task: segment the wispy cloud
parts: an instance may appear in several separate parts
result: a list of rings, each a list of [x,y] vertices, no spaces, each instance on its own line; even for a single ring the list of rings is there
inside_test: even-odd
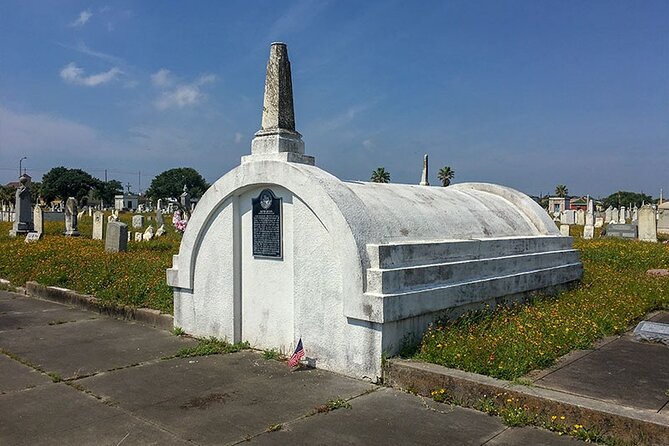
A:
[[[284,12],[271,26],[266,40],[271,40],[282,39],[286,34],[293,33],[300,31],[310,24],[314,18],[329,5],[329,1],[316,0],[299,0]]]
[[[351,106],[350,106],[345,110],[336,115],[321,121],[316,124],[316,128],[321,131],[332,131],[342,127],[354,120],[357,115],[367,109],[370,105],[366,104],[356,104]]]
[[[82,54],[96,58],[118,65],[124,65],[126,64],[125,60],[119,57],[110,54],[95,50],[87,46],[83,41],[79,41],[76,45],[69,45],[61,43],[56,43],[63,47],[68,49],[73,50]]]
[[[60,76],[64,81],[72,84],[92,87],[102,85],[110,82],[114,80],[123,73],[118,67],[114,67],[107,71],[85,77],[84,70],[72,62],[64,67],[60,72]]]
[[[172,108],[181,108],[196,105],[206,100],[207,96],[202,90],[203,86],[211,83],[216,80],[216,76],[212,74],[205,74],[193,82],[185,84],[178,85],[174,88],[162,92],[159,98],[153,103],[158,110],[166,110]],[[165,76],[169,74],[169,70],[164,70],[168,72],[157,77],[158,83],[167,80]],[[154,76],[164,71],[161,70],[152,76],[152,82],[157,85]]]
[[[159,87],[167,87],[172,86],[175,80],[170,70],[163,68],[151,75],[151,81],[154,86]]]
[[[89,10],[85,10],[80,12],[78,18],[68,25],[71,27],[79,27],[85,25],[90,19],[93,15],[93,13]]]
[[[234,139],[235,143],[241,143],[243,139],[244,135],[242,133],[238,132],[237,131],[234,135]]]

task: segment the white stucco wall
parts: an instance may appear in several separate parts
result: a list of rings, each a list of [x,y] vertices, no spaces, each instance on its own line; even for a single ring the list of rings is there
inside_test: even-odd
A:
[[[308,356],[315,366],[354,376],[374,378],[380,374],[382,351],[398,344],[404,329],[420,330],[435,311],[449,304],[467,305],[478,298],[467,296],[468,291],[515,294],[514,284],[543,286],[580,277],[579,262],[565,249],[565,262],[558,254],[540,254],[563,249],[558,229],[542,209],[525,195],[501,186],[470,183],[446,188],[353,182],[345,183],[315,166],[250,158],[217,181],[203,196],[191,218],[172,268],[168,272],[168,283],[175,289],[175,324],[196,335],[215,336],[234,341],[245,340],[259,348],[276,348],[289,353],[301,336]],[[251,200],[267,187],[283,200],[283,259],[255,259],[251,254]],[[542,256],[541,271],[521,277],[533,262],[526,254],[530,245]],[[399,244],[388,253],[401,263],[385,267],[375,255]],[[511,258],[498,260],[486,259],[477,254],[484,246]],[[448,253],[458,251],[471,258],[463,264],[448,263]],[[432,281],[431,277],[455,275],[462,278],[460,282]],[[568,273],[548,279],[561,263],[568,263]],[[480,268],[488,269],[479,281],[477,274]],[[511,274],[503,277],[493,276],[497,270]],[[367,281],[374,270],[378,282]],[[469,245],[458,245],[456,241],[475,241]],[[429,279],[424,286],[420,280]]]

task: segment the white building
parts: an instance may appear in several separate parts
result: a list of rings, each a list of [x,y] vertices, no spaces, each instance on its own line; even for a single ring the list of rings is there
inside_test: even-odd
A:
[[[115,195],[114,200],[114,209],[119,210],[134,210],[138,208],[138,202],[140,196],[128,193],[123,194]]]
[[[304,145],[294,126],[290,69],[285,44],[273,44],[268,65],[262,126],[252,143],[252,155],[243,157],[241,165],[224,175],[203,195],[190,220],[172,268],[167,271],[168,282],[174,289],[174,324],[197,336],[216,336],[233,342],[248,341],[255,347],[290,352],[301,337],[308,357],[314,366],[372,380],[381,375],[381,355],[396,353],[408,333],[418,335],[446,309],[459,309],[579,280],[583,269],[569,237],[563,237],[545,211],[526,195],[499,185],[472,183],[444,187],[356,182],[344,182],[313,165],[314,158],[304,155]]]

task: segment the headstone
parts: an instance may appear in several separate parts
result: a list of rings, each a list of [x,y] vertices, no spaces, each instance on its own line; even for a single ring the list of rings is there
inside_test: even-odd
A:
[[[104,216],[103,212],[99,211],[95,211],[93,215],[93,222],[92,239],[97,240],[103,240],[103,236]]]
[[[113,215],[108,216],[107,220],[109,221],[107,222],[117,221],[117,217],[116,216],[112,214]]]
[[[105,244],[105,252],[120,252],[127,251],[128,239],[128,228],[126,224],[118,221],[110,221],[107,225]]]
[[[134,215],[132,218],[132,227],[135,228],[142,228],[144,225],[144,216],[140,215]]]
[[[81,220],[85,214],[86,212],[86,210],[84,209],[79,212],[78,211],[77,218],[79,220]]]
[[[143,240],[146,241],[152,240],[154,236],[154,232],[153,225],[152,227],[151,225],[147,227],[143,234]]]
[[[612,217],[612,213],[613,209],[612,206],[609,206],[605,211],[604,223],[608,223],[611,221]]]
[[[157,230],[155,235],[156,237],[160,237],[164,235],[166,232],[164,225],[163,223]]]
[[[157,202],[157,209],[158,211],[162,211],[163,206],[163,202],[162,199],[158,199]]]
[[[594,225],[585,225],[584,227],[583,238],[586,239],[592,239],[594,236]]]
[[[79,236],[80,234],[77,229],[78,224],[77,213],[77,200],[73,197],[69,197],[66,202],[65,211],[65,230],[64,235],[69,236]]]
[[[26,234],[25,241],[25,243],[29,243],[38,241],[40,238],[41,234],[40,234],[36,232],[28,232],[30,233]]]
[[[615,224],[619,223],[619,212],[617,208],[613,208],[611,214],[611,218],[609,222],[610,223]]]
[[[625,207],[623,206],[621,206],[619,216],[619,221],[617,221],[621,224],[625,224],[626,222],[627,216],[627,212]]]
[[[158,209],[157,207],[155,216],[156,224],[157,226],[161,226],[164,225],[164,218],[162,212],[162,211],[159,207]]]
[[[140,231],[138,231],[133,234],[135,234],[134,237],[135,242],[141,242],[143,239],[143,233]]]
[[[638,221],[638,213],[639,209],[635,206],[632,210],[632,214],[631,218],[632,222],[634,222]]]
[[[600,217],[596,217],[595,222],[594,228],[599,228],[603,227],[604,223],[604,218]]]
[[[569,225],[573,225],[576,224],[575,211],[573,210],[567,210],[563,212],[561,219],[561,223]]]
[[[638,237],[640,241],[657,242],[657,223],[654,208],[649,204],[642,206],[638,213]]]
[[[660,342],[669,345],[669,324],[649,321],[641,321],[634,330],[634,335],[637,340],[644,340],[654,342]]]
[[[24,174],[19,179],[19,185],[15,193],[15,197],[13,226],[9,233],[10,236],[14,237],[20,234],[25,234],[33,230],[33,213],[29,185],[29,177]]]
[[[617,237],[622,238],[637,239],[637,226],[633,224],[618,224],[610,223],[606,228],[606,237]]]
[[[134,234],[130,231],[128,231],[128,237],[127,239],[129,243],[132,239],[132,234]]]
[[[42,206],[36,205],[34,209],[33,215],[34,227],[34,231],[39,234],[40,237],[44,234],[44,212]]]
[[[91,217],[92,217],[93,212],[93,208],[92,207],[88,207],[87,209],[88,213],[88,216]]]
[[[581,209],[580,209],[576,211],[576,224],[579,225],[585,225],[585,211],[584,211]]]
[[[190,210],[191,206],[190,195],[188,192],[188,188],[184,183],[183,192],[180,197],[180,203],[185,208],[183,209]]]
[[[570,225],[563,224],[561,225],[560,226],[560,233],[564,236],[569,236],[570,234]]]

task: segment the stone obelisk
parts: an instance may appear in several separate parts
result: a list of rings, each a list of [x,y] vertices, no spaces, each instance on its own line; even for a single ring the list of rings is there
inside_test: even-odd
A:
[[[286,43],[272,43],[266,74],[261,129],[255,134],[251,148],[252,155],[242,157],[242,162],[262,160],[277,160],[314,165],[314,157],[304,155],[304,143],[300,134],[296,131],[295,126],[291,72]]]
[[[423,164],[423,169],[421,179],[419,185],[424,186],[429,186],[428,175],[428,155],[426,154],[424,155]]]

